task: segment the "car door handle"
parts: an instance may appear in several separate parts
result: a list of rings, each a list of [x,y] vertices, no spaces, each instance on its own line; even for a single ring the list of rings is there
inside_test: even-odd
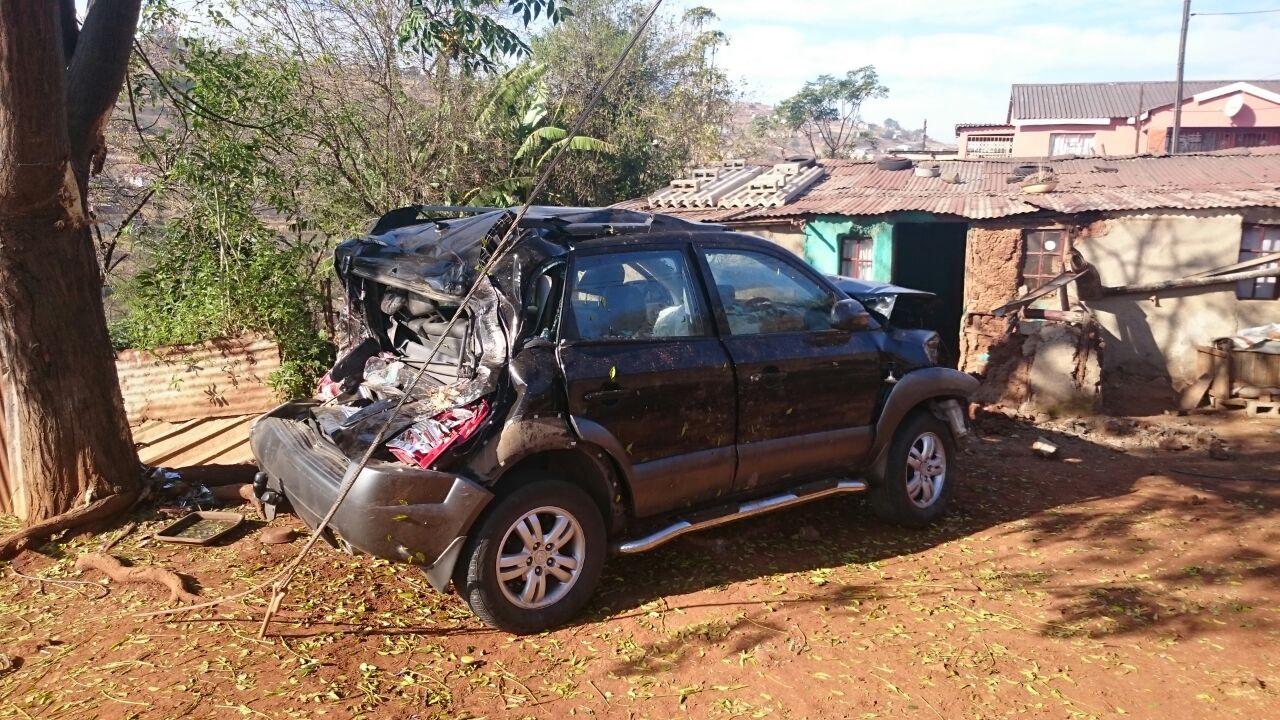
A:
[[[590,402],[594,402],[598,401],[607,404],[613,404],[633,393],[631,390],[620,388],[608,388],[586,393],[583,396],[583,400]]]
[[[748,378],[753,382],[775,383],[781,380],[788,374],[780,370],[775,366],[769,366],[764,368],[759,372],[753,374]]]

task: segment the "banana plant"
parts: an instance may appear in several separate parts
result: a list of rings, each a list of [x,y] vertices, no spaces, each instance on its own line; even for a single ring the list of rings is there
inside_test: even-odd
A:
[[[580,135],[571,138],[564,126],[563,102],[549,108],[547,87],[543,80],[546,70],[545,66],[533,63],[522,63],[505,74],[488,97],[477,117],[477,127],[487,130],[502,141],[517,149],[509,161],[503,178],[473,189],[465,197],[465,202],[478,205],[503,206],[518,205],[527,200],[542,169],[560,151],[611,154],[618,152],[615,146],[601,139]]]

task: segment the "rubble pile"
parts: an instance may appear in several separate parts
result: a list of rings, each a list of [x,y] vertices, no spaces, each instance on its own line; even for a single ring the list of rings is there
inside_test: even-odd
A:
[[[1222,440],[1212,429],[1188,423],[1154,423],[1137,419],[1101,416],[1082,418],[1066,418],[1039,423],[1039,427],[1111,447],[1118,450],[1157,449],[1168,451],[1202,450],[1207,451],[1222,444]]]

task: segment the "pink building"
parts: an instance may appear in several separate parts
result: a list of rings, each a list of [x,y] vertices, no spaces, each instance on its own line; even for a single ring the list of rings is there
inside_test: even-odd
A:
[[[1013,84],[1009,112],[1004,123],[965,123],[956,126],[961,158],[1030,158],[1064,156],[1159,154],[1168,153],[1174,114],[1176,87],[1174,82],[1129,82],[1117,83]],[[1280,80],[1251,81],[1190,81],[1184,84],[1179,148],[1183,153],[1280,144]]]

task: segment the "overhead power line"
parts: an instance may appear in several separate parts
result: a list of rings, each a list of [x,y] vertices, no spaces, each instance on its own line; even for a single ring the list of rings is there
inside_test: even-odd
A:
[[[1243,15],[1248,15],[1274,13],[1280,12],[1280,7],[1274,9],[1270,9],[1243,11],[1205,12],[1191,13],[1192,16],[1220,16]]]

